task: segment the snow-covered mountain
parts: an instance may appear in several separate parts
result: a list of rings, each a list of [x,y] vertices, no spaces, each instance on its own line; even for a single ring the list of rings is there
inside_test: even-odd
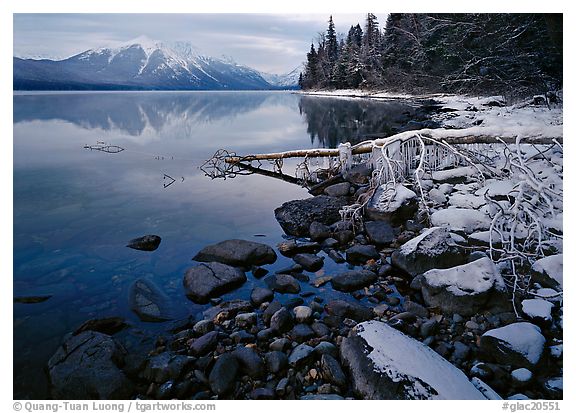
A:
[[[236,63],[229,58],[219,59],[201,54],[193,45],[187,42],[179,42],[169,43],[150,40],[142,37],[121,45],[91,49],[63,60],[39,60],[14,58],[14,89],[136,89],[189,90],[255,90],[285,88],[287,86],[269,83],[257,70]]]
[[[261,73],[262,77],[269,83],[274,86],[284,88],[297,88],[300,74],[303,70],[303,65],[301,64],[288,73],[279,75],[277,74]]]

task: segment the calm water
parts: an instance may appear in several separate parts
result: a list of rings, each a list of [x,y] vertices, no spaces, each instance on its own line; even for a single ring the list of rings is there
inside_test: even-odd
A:
[[[166,325],[140,322],[127,306],[128,288],[133,280],[142,277],[152,280],[170,297],[175,317],[183,317],[201,312],[206,306],[196,305],[185,298],[181,284],[184,271],[192,264],[191,259],[204,245],[231,238],[249,239],[274,245],[282,240],[282,231],[272,212],[285,201],[309,196],[304,188],[275,179],[254,175],[224,180],[210,180],[197,168],[218,149],[225,148],[241,154],[279,151],[310,147],[334,147],[341,141],[362,139],[363,134],[394,131],[404,123],[415,106],[405,103],[383,103],[301,96],[282,92],[173,92],[14,94],[14,297],[50,295],[47,301],[35,304],[14,304],[14,398],[46,398],[47,394],[44,366],[66,334],[89,318],[121,315],[136,327],[126,342],[142,340]],[[146,234],[157,234],[163,238],[159,249],[150,253],[125,248],[127,241]],[[115,154],[86,150],[82,146],[102,141],[123,147],[125,151]],[[244,286],[223,298],[247,298],[253,286],[263,284],[249,275],[249,281]],[[270,270],[288,266],[292,262],[280,256]],[[177,180],[165,189],[165,174]],[[324,271],[338,270],[328,258]]]

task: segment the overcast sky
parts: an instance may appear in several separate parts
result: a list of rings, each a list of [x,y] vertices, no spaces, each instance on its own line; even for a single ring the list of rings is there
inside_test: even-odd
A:
[[[270,73],[287,73],[304,61],[311,42],[317,38],[318,33],[326,31],[329,14],[199,14],[14,14],[14,55],[20,57],[65,58],[89,49],[122,43],[141,36],[160,41],[189,41],[205,54],[217,57],[224,55],[232,57],[238,62]],[[365,13],[351,14],[333,14],[337,32],[346,34],[351,25],[359,23],[364,27]],[[386,13],[377,14],[382,25],[385,21]]]

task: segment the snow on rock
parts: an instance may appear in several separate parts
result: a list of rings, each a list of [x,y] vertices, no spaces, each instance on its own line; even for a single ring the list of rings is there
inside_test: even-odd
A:
[[[486,204],[486,200],[482,197],[477,196],[470,194],[465,194],[457,192],[451,195],[448,200],[449,205],[455,207],[471,209],[478,209]]]
[[[428,347],[384,323],[377,321],[368,321],[357,325],[348,337],[343,340],[340,350],[341,359],[350,372],[355,392],[364,399],[399,399],[403,400],[426,399],[450,399],[481,400],[485,399],[482,393],[469,381],[464,373]]]
[[[475,195],[482,197],[486,194],[491,197],[497,200],[501,198],[507,197],[509,195],[513,197],[518,194],[518,190],[515,183],[509,180],[496,180],[492,179],[486,181],[485,186],[484,186],[476,191]]]
[[[447,227],[454,231],[462,231],[469,234],[475,231],[489,229],[491,222],[491,220],[489,216],[479,211],[471,209],[455,208],[450,208],[440,210],[433,213],[430,218],[431,224],[435,226]]]
[[[530,381],[532,379],[533,375],[531,371],[525,368],[519,368],[519,369],[512,370],[511,375],[514,380],[519,383],[526,383]]]
[[[411,218],[418,208],[418,196],[411,190],[400,184],[393,187],[383,184],[377,189],[366,207],[366,215],[368,219],[375,220],[388,221],[395,224],[400,224]]]
[[[554,306],[553,304],[545,300],[541,299],[526,299],[522,301],[522,310],[527,317],[534,320],[551,321],[552,317],[551,312]]]
[[[507,308],[509,304],[504,281],[495,265],[487,256],[466,264],[446,269],[432,269],[423,274],[422,285],[422,294],[427,306],[439,307],[444,313],[466,315],[472,315],[484,309],[501,310]]]
[[[517,393],[507,398],[507,400],[531,400],[530,398],[525,395],[521,393]]]
[[[479,172],[477,168],[473,166],[468,166],[464,167],[459,167],[440,171],[436,171],[432,172],[432,180],[436,183],[448,183],[453,184],[469,182],[478,176]]]
[[[540,259],[533,264],[532,269],[535,273],[534,280],[546,286],[556,288],[558,287],[563,288],[563,254],[558,254],[545,257]]]
[[[555,398],[561,398],[563,393],[563,377],[554,377],[549,379],[544,383],[544,387],[549,396]]]
[[[471,245],[488,246],[490,245],[490,239],[491,231],[481,231],[473,233],[468,236],[468,240]],[[501,244],[501,240],[500,236],[496,231],[492,231],[492,245],[498,248]]]
[[[502,399],[499,394],[495,391],[487,384],[480,379],[476,377],[473,377],[470,381],[484,396],[486,399],[493,400],[502,400]]]
[[[523,367],[530,368],[536,365],[541,358],[546,340],[542,334],[540,328],[533,324],[526,322],[518,322],[499,328],[490,330],[484,333],[480,339],[480,350],[488,356],[503,364],[507,364],[517,367]]]
[[[392,264],[413,276],[420,274],[432,268],[445,268],[464,263],[466,259],[466,254],[463,248],[454,243],[447,228],[437,227],[433,227],[426,230],[417,237],[410,240],[404,244],[392,254],[391,259]]]

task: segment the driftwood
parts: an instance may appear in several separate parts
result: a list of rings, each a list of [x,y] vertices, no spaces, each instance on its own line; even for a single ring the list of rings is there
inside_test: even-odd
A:
[[[500,143],[512,144],[517,143],[519,136],[503,136],[484,134],[466,134],[467,130],[423,129],[423,130],[403,132],[389,137],[377,138],[367,141],[362,142],[356,145],[352,146],[352,155],[366,154],[372,152],[374,146],[380,146],[392,140],[403,141],[419,136],[425,139],[433,139],[436,141],[443,141],[450,145],[471,144],[502,144]],[[225,163],[234,164],[240,162],[248,162],[260,160],[274,160],[290,158],[303,157],[313,158],[318,157],[338,157],[340,153],[339,149],[328,149],[320,148],[318,149],[297,150],[263,154],[257,154],[242,156],[229,156],[224,159]],[[520,143],[537,145],[544,144],[552,144],[557,143],[561,145],[563,142],[563,137],[545,137],[537,135],[538,136],[528,136],[520,138]]]

